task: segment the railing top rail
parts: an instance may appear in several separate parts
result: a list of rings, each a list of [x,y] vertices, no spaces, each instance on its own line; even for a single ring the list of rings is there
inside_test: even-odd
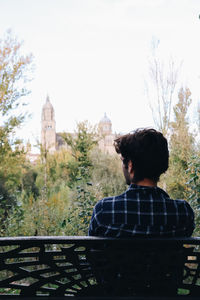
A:
[[[17,244],[22,242],[25,243],[31,243],[29,242],[39,243],[43,242],[44,243],[51,243],[49,244],[59,243],[82,242],[91,243],[92,241],[96,243],[104,241],[109,241],[118,243],[122,243],[124,242],[134,244],[134,243],[138,244],[145,243],[161,243],[166,244],[164,243],[170,244],[170,243],[174,244],[178,243],[200,244],[200,237],[185,237],[163,238],[157,238],[151,237],[147,238],[142,237],[126,238],[116,238],[100,237],[78,236],[22,236],[20,237],[1,237],[0,240],[0,245],[5,245],[5,242],[7,245],[12,244]]]

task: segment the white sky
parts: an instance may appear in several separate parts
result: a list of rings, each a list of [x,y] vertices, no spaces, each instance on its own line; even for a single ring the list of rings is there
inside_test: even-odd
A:
[[[200,95],[200,33],[200,0],[0,0],[0,37],[10,27],[19,40],[24,40],[24,53],[33,53],[35,66],[34,79],[30,84],[31,94],[28,98],[29,104],[27,108],[32,115],[18,134],[26,140],[34,142],[36,138],[40,138],[40,124],[42,107],[48,94],[55,110],[57,132],[62,131],[73,131],[76,127],[76,122],[87,120],[92,124],[98,123],[105,111],[112,122],[114,132],[128,132],[137,127],[154,126],[151,113],[144,91],[144,79],[147,75],[147,60],[151,53],[150,49],[152,37],[160,39],[160,49],[163,56],[173,55],[177,61],[184,60],[180,84],[187,84],[192,93],[193,105],[192,118],[194,115],[195,107]]]

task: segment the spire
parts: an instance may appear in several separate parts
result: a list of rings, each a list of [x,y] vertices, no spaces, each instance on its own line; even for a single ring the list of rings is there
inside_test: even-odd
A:
[[[43,109],[49,108],[53,110],[54,110],[52,105],[50,101],[49,95],[47,93],[46,101],[44,105],[43,104]]]
[[[50,103],[49,95],[47,93],[46,102],[46,103]]]
[[[51,119],[53,122],[54,118],[54,109],[50,101],[49,96],[47,93],[46,101],[44,105],[43,104],[42,113],[42,120],[50,121]]]

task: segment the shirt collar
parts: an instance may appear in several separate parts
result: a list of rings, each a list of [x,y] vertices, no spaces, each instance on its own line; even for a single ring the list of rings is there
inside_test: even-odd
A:
[[[151,191],[156,190],[161,193],[165,195],[165,197],[168,197],[169,199],[169,195],[162,189],[156,186],[156,187],[145,186],[134,184],[132,182],[128,188],[128,190],[133,190],[138,189],[139,191],[139,189]]]

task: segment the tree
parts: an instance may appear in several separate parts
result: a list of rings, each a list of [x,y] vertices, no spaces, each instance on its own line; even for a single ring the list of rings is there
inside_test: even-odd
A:
[[[198,125],[198,131],[200,134],[200,101],[198,104],[197,111]]]
[[[27,74],[30,70],[29,67],[32,61],[32,55],[25,56],[20,53],[22,45],[22,42],[17,41],[17,39],[12,35],[11,31],[7,31],[4,39],[0,39],[0,111],[3,116],[7,115],[11,110],[16,109],[19,105],[21,101],[21,97],[27,95],[28,92],[24,85],[27,80]],[[22,116],[17,118],[13,116],[10,120],[17,120],[19,124],[22,120]]]
[[[146,92],[149,99],[150,108],[151,108],[154,121],[156,128],[160,131],[166,136],[168,135],[170,125],[172,109],[173,105],[173,98],[176,87],[181,66],[181,64],[177,65],[171,56],[169,60],[166,64],[158,55],[157,52],[160,41],[158,40],[152,40],[152,57],[149,61],[149,84],[146,83]]]
[[[68,164],[69,176],[69,180],[68,184],[72,191],[72,198],[76,200],[72,202],[71,209],[71,214],[68,219],[68,222],[71,223],[76,224],[75,226],[77,231],[75,233],[81,232],[86,234],[88,229],[89,222],[91,217],[93,206],[94,206],[95,196],[91,188],[92,184],[90,181],[91,179],[93,166],[92,161],[90,155],[91,151],[97,143],[98,139],[98,135],[96,131],[96,128],[91,126],[87,121],[85,121],[77,124],[77,130],[74,135],[63,133],[63,138],[70,148],[71,150],[72,160]],[[77,213],[75,213],[76,209],[78,212],[78,219],[77,217]]]
[[[188,110],[191,103],[191,93],[188,87],[184,88],[183,87],[179,90],[178,97],[178,103],[174,107],[174,122],[170,123],[171,132],[170,143],[170,167],[167,176],[167,184],[168,190],[173,197],[178,198],[182,198],[187,197],[187,186],[186,188],[187,176],[186,171],[188,168],[188,163],[193,153],[194,147],[194,139],[193,135],[189,131],[189,123],[187,117]]]
[[[118,155],[117,154],[113,155],[106,154],[102,152],[95,148],[92,152],[91,155],[92,162],[94,166],[94,168],[92,172],[92,179],[93,187],[95,190],[95,195],[96,199],[99,199],[113,195],[121,194],[126,188],[126,184],[122,169],[121,160],[120,160]]]
[[[14,137],[15,129],[19,127],[23,122],[25,117],[25,113],[23,113],[18,109],[25,104],[21,98],[28,94],[28,90],[26,88],[26,83],[28,79],[27,75],[30,71],[29,67],[31,66],[32,60],[32,55],[25,56],[20,53],[22,45],[22,43],[17,41],[10,31],[7,31],[5,35],[4,39],[0,39],[0,118],[1,122],[0,127],[0,157],[3,158],[5,154],[9,149],[13,153],[17,145],[17,155],[19,152],[19,147],[20,141]]]
[[[67,185],[69,178],[68,170],[67,165],[69,162],[71,158],[71,156],[68,150],[64,149],[60,151],[51,154],[43,148],[41,146],[40,160],[37,164],[35,168],[35,172],[37,172],[37,176],[36,185],[39,190],[46,190],[46,198],[51,195],[55,192],[59,192],[59,190],[60,186],[64,183]]]
[[[23,122],[25,118],[25,114],[21,113],[20,107],[25,104],[22,99],[28,92],[26,88],[26,83],[30,74],[30,69],[32,61],[32,55],[25,56],[21,54],[22,43],[17,40],[10,31],[7,31],[4,38],[0,39],[0,185],[4,187],[4,193],[0,189],[1,208],[5,211],[1,213],[2,219],[6,218],[10,205],[13,205],[14,200],[19,188],[21,177],[21,171],[23,162],[25,162],[25,154],[23,149],[21,146],[21,141],[15,137],[15,131]],[[8,206],[7,199],[12,199],[12,203]]]
[[[189,195],[188,199],[195,213],[195,221],[196,225],[194,233],[195,236],[199,236],[200,232],[200,157],[198,152],[197,155],[192,156],[189,162],[187,172],[189,179],[187,183],[189,190]]]
[[[71,154],[73,158],[68,164],[69,174],[69,186],[71,187],[76,184],[77,178],[81,178],[85,182],[91,179],[91,175],[92,163],[90,157],[90,153],[93,148],[97,143],[98,137],[95,127],[93,127],[86,121],[77,124],[77,130],[74,135],[67,133],[63,133],[62,136],[65,141],[71,149]]]

